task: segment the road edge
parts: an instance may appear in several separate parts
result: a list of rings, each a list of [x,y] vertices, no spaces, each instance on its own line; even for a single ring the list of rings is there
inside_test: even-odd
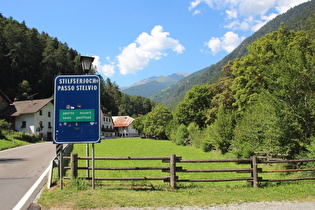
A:
[[[40,184],[46,176],[50,170],[50,166],[47,167],[47,168],[37,180],[33,185],[22,198],[13,209],[14,210],[18,210],[22,209],[22,208],[26,203],[29,199]]]

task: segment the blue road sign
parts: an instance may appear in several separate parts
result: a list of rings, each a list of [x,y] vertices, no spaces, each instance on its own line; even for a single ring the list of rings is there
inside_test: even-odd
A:
[[[63,75],[61,76],[56,76],[54,86],[54,128],[53,137],[54,143],[60,144],[67,143],[98,143],[100,140],[100,80],[98,76],[94,75]]]

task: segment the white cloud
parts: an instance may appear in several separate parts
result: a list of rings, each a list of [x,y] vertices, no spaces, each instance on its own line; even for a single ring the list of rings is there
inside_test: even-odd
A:
[[[239,6],[238,4],[240,15],[247,17],[245,16],[251,16],[262,15],[266,14],[266,12],[271,8],[275,6],[276,0],[242,0],[244,1],[240,1]]]
[[[114,75],[115,71],[114,72],[114,67],[113,63],[109,64],[107,64],[101,65],[100,59],[99,56],[93,56],[94,58],[93,65],[96,66],[98,72],[108,77],[110,77]],[[109,60],[109,57],[105,58],[108,60]]]
[[[117,56],[118,62],[118,66],[121,74],[125,75],[131,73],[135,73],[140,70],[147,66],[151,59],[158,60],[167,55],[164,51],[170,49],[177,53],[183,53],[185,48],[179,42],[179,41],[169,37],[169,32],[163,32],[162,26],[158,25],[152,29],[151,34],[144,32],[138,36],[138,37],[135,41],[124,48],[123,49],[120,55]]]
[[[285,12],[291,8],[302,3],[309,1],[310,0],[277,0],[276,9],[280,14],[284,13]]]
[[[233,30],[249,30],[256,31],[260,28],[266,23],[277,15],[285,12],[289,9],[293,7],[309,0],[195,0],[190,2],[189,10],[195,15],[200,13],[199,6],[206,5],[212,9],[219,10],[224,10],[225,17],[224,18],[227,22],[224,27]],[[273,12],[276,10],[277,14]],[[195,12],[198,11],[198,13]]]
[[[189,10],[191,11],[192,10],[202,2],[199,0],[194,0],[196,1],[190,2]]]
[[[227,18],[229,19],[233,19],[237,18],[238,14],[237,10],[233,9],[229,10],[230,9],[226,10]]]
[[[196,15],[201,13],[202,12],[198,10],[194,10],[193,15]]]
[[[228,31],[230,32],[225,33],[223,37],[219,38],[215,37],[213,37],[207,42],[204,44],[211,50],[214,55],[221,51],[225,51],[229,53],[233,51],[244,39],[244,37],[239,37],[237,33],[236,35],[234,32]]]
[[[219,38],[213,37],[206,43],[205,44],[206,46],[210,48],[213,54],[215,54],[222,50],[222,46],[221,41]]]

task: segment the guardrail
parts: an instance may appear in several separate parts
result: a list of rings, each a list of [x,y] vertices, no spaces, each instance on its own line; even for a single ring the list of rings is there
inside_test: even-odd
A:
[[[256,155],[246,159],[218,159],[196,160],[182,160],[182,157],[174,154],[164,157],[94,157],[95,161],[110,160],[110,161],[121,160],[158,160],[169,165],[162,167],[154,167],[150,166],[146,167],[94,167],[94,170],[115,170],[119,171],[130,170],[159,170],[168,174],[167,176],[153,177],[95,177],[95,180],[118,180],[122,181],[131,180],[162,180],[165,182],[169,182],[171,188],[176,188],[176,183],[181,182],[216,182],[239,181],[245,181],[252,182],[253,187],[257,188],[260,182],[265,182],[307,180],[314,180],[315,177],[305,177],[281,179],[264,179],[258,175],[262,173],[295,172],[300,171],[315,171],[315,169],[295,169],[283,170],[263,171],[263,169],[258,167],[259,164],[291,163],[304,162],[315,162],[315,159],[293,160],[274,160],[270,159],[266,161],[264,158],[258,158]],[[234,177],[222,179],[181,179],[179,175],[181,173],[201,173],[199,172],[208,173],[221,173],[225,172],[251,174],[247,176],[235,178]],[[250,165],[250,167],[221,169],[188,169],[184,168],[185,163],[231,163],[231,162]],[[64,157],[64,160],[70,160],[70,166],[63,169],[70,170],[70,177],[62,177],[65,179],[78,178],[78,170],[92,170],[92,167],[78,167],[78,160],[91,160],[91,157],[78,157],[78,154],[72,153],[70,157]],[[93,179],[90,177],[80,177],[89,180]],[[177,165],[181,163],[181,167]]]

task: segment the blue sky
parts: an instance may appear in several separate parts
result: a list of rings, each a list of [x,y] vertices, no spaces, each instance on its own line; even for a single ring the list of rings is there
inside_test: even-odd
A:
[[[35,28],[40,32],[44,31],[77,51],[82,55],[95,57],[94,63],[97,67],[98,72],[106,78],[108,77],[120,87],[128,86],[142,79],[154,76],[169,75],[176,72],[191,73],[216,63],[233,50],[245,38],[252,34],[268,21],[291,8],[309,0],[93,0],[89,1],[77,0],[56,0],[52,1],[38,0],[12,0],[1,2],[0,13],[6,17],[11,17],[20,22],[25,21],[28,27]]]

